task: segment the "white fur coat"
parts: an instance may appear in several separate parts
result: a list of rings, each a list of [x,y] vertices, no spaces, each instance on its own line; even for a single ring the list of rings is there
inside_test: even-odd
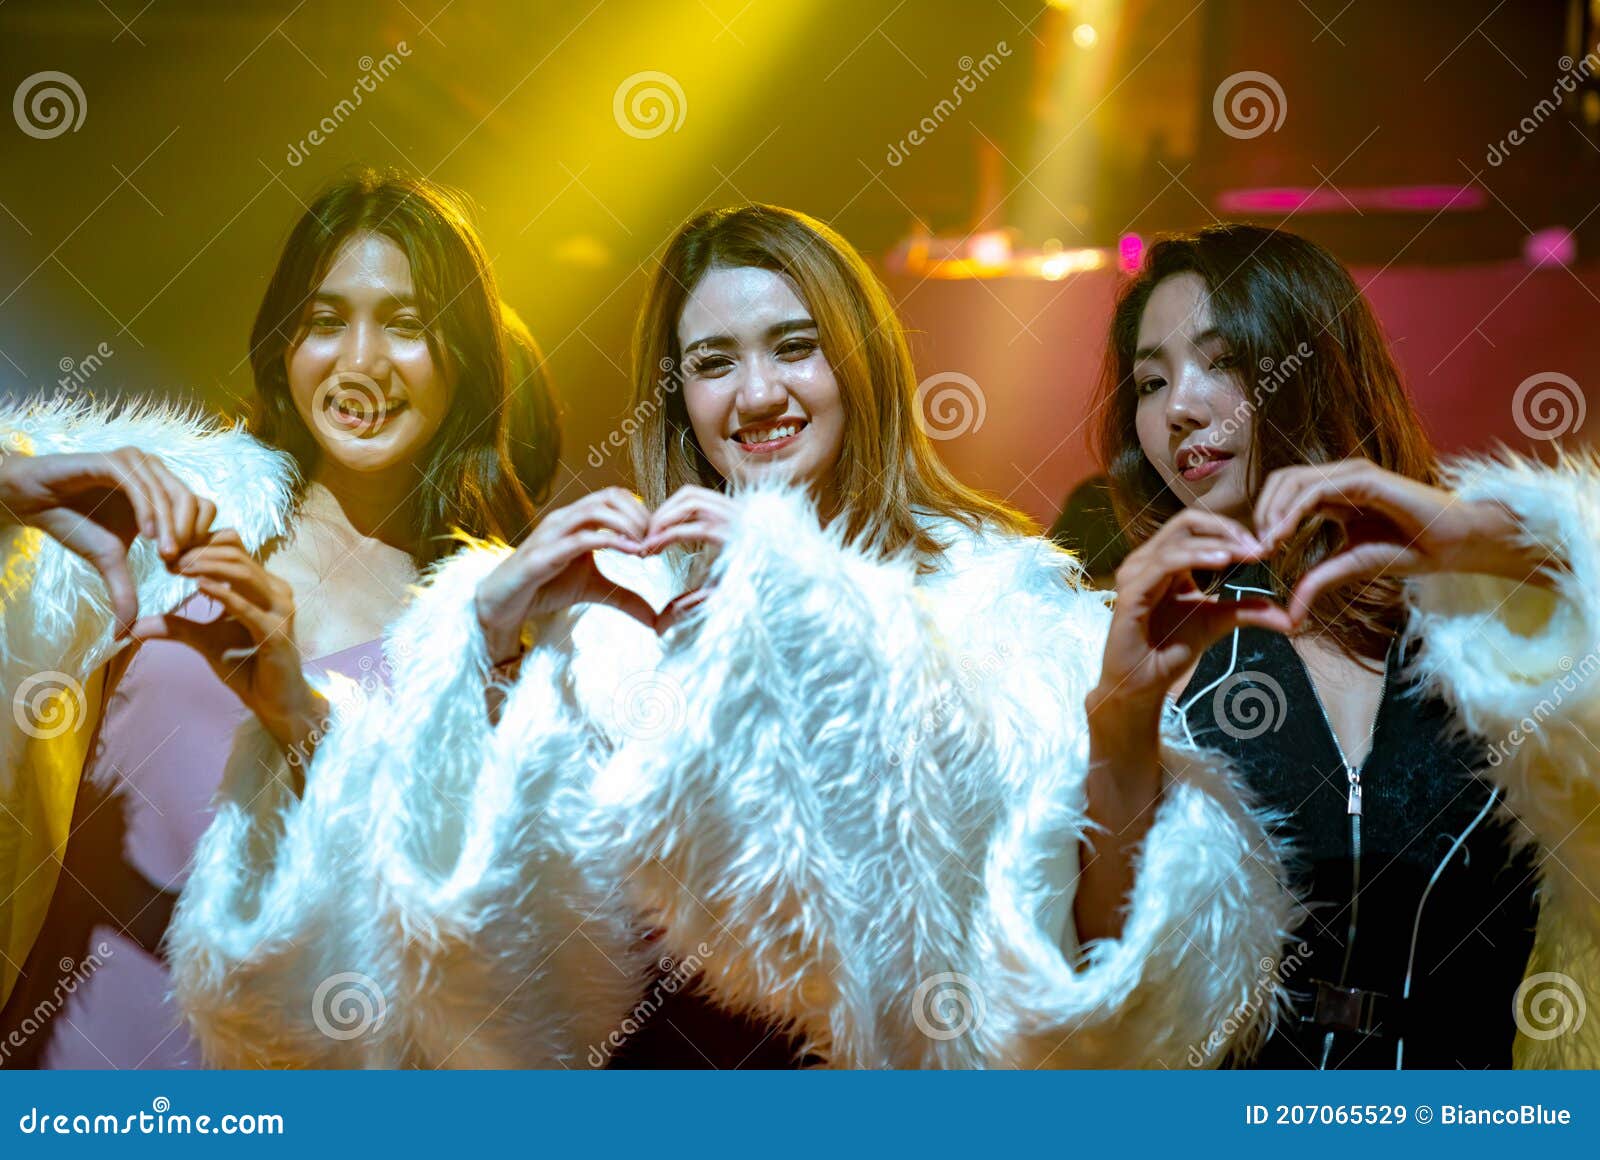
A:
[[[1123,938],[1080,951],[1071,922],[1086,756],[1083,696],[1095,680],[1109,612],[1101,595],[1077,587],[1074,565],[1040,541],[936,527],[952,543],[939,570],[920,576],[909,560],[878,561],[837,540],[792,493],[750,494],[709,600],[665,641],[612,608],[590,605],[545,618],[496,726],[483,708],[488,663],[470,596],[506,548],[473,543],[440,566],[385,641],[393,687],[371,693],[335,684],[335,725],[318,750],[303,801],[287,790],[282,757],[259,730],[243,732],[169,936],[178,994],[214,1064],[281,1066],[578,1066],[631,1015],[647,978],[639,931],[663,923],[674,954],[700,967],[716,999],[788,1023],[831,1063],[848,1066],[1180,1066],[1214,1062],[1263,1032],[1281,1000],[1276,964],[1296,912],[1264,828],[1216,755],[1166,743],[1167,789],[1141,855]],[[1600,811],[1600,701],[1595,693],[1600,471],[1576,461],[1555,472],[1518,463],[1463,466],[1461,490],[1504,500],[1570,568],[1552,593],[1469,577],[1433,577],[1417,585],[1413,628],[1428,639],[1420,661],[1468,727],[1505,746],[1495,773],[1545,859],[1537,970],[1565,976],[1590,1008],[1600,1001]],[[160,454],[256,543],[283,526],[288,477],[282,461],[236,433],[207,431],[186,415],[141,413],[145,427],[110,430],[102,412],[5,414],[0,430],[28,426],[35,451],[136,443]],[[110,647],[103,585],[76,559],[13,530],[6,546],[36,580],[8,598],[3,642],[7,693],[30,663],[86,672]],[[1596,1012],[1582,1025],[1518,1044],[1523,1065],[1596,1065]],[[600,553],[601,568],[659,608],[680,586],[664,562]],[[188,593],[142,542],[133,552],[143,611],[173,607]]]
[[[173,923],[178,994],[218,1063],[574,1065],[602,1057],[646,986],[639,932],[664,922],[673,955],[702,969],[718,1001],[788,1022],[835,1065],[1184,1065],[1261,1031],[1278,1001],[1273,962],[1294,914],[1273,849],[1214,754],[1168,747],[1169,789],[1150,835],[1125,936],[1081,961],[1070,921],[1087,753],[1082,698],[1095,678],[1109,613],[1104,596],[1077,587],[1072,561],[1039,541],[942,529],[954,539],[943,569],[920,578],[910,561],[877,562],[828,535],[794,494],[749,495],[703,614],[665,640],[609,607],[583,607],[544,619],[497,726],[485,717],[486,656],[469,597],[503,549],[475,545],[446,562],[391,633],[392,692],[347,706],[316,756],[305,801],[295,804],[253,755],[229,788]],[[665,562],[601,553],[601,568],[659,608],[676,590]],[[348,990],[344,1025],[329,1003]]]

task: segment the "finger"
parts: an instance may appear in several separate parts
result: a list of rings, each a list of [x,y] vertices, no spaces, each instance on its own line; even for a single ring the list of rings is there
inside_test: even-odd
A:
[[[225,583],[263,610],[275,610],[278,602],[272,579],[260,566],[237,549],[226,548],[219,550],[197,549],[182,555],[175,566],[179,574]]]
[[[1212,538],[1228,543],[1236,548],[1240,560],[1260,558],[1264,553],[1262,544],[1250,530],[1236,520],[1210,512],[1195,512],[1195,517],[1184,524],[1184,530],[1190,538]]]
[[[635,531],[636,524],[602,499],[580,508],[576,505],[557,514],[560,518],[553,517],[551,526],[524,543],[534,552],[548,548],[564,539],[596,530],[607,530],[618,538],[617,550],[638,553],[643,546]]]
[[[1175,627],[1168,639],[1176,637],[1194,654],[1201,653],[1240,627],[1256,627],[1290,636],[1296,627],[1286,609],[1268,601],[1247,601],[1218,601],[1195,607]]]
[[[1256,627],[1288,635],[1294,631],[1295,624],[1287,608],[1273,600],[1261,597],[1251,597],[1234,601],[1220,601],[1211,615],[1225,619],[1230,627]]]
[[[165,559],[171,559],[176,550],[170,498],[153,473],[143,455],[131,455],[125,462],[125,469],[129,483],[141,489],[151,507],[154,533],[147,537],[154,540],[158,553]]]
[[[157,456],[147,456],[146,463],[151,475],[166,493],[172,517],[173,548],[170,555],[174,557],[195,540],[195,527],[199,513],[199,500],[192,490],[169,469]]]
[[[623,612],[652,630],[657,630],[656,614],[649,604],[637,593],[609,581],[597,573],[599,579],[585,594],[582,602],[604,604]]]
[[[689,618],[710,596],[712,588],[697,588],[673,599],[656,617],[656,627],[658,634],[664,634]]]
[[[138,615],[138,595],[127,560],[127,549],[121,538],[108,528],[70,509],[56,508],[44,512],[38,520],[40,529],[68,550],[88,562],[103,579],[106,585],[113,613],[115,639],[122,639]]]
[[[1193,578],[1193,571],[1220,571],[1239,558],[1239,550],[1232,541],[1206,537],[1169,544],[1153,556],[1141,573],[1128,579],[1130,586],[1126,591],[1119,585],[1117,590],[1119,604],[1127,604],[1135,615],[1147,613],[1172,595],[1192,590],[1202,599],[1206,596],[1198,591]]]
[[[554,543],[545,545],[527,556],[522,570],[521,583],[534,588],[540,587],[558,576],[575,561],[598,550],[611,549],[633,555],[638,555],[637,545],[619,532],[603,528],[576,532],[563,537]]]
[[[1326,467],[1305,468],[1288,480],[1273,501],[1273,507],[1267,514],[1267,536],[1276,544],[1286,541],[1311,515],[1319,513],[1339,518],[1340,514],[1354,512],[1366,508],[1392,514],[1396,507],[1382,493],[1380,483],[1367,461],[1345,461]]]
[[[132,626],[129,638],[140,642],[152,640],[169,640],[184,644],[208,655],[214,654],[217,650],[212,647],[212,635],[215,625],[174,614],[166,614],[139,618]]]
[[[226,582],[203,579],[198,582],[199,590],[223,606],[227,616],[246,630],[254,644],[258,645],[281,629],[281,620],[230,588]]]
[[[1268,532],[1275,516],[1279,511],[1280,495],[1283,491],[1303,469],[1299,467],[1279,468],[1270,474],[1264,482],[1256,500],[1252,514],[1252,518],[1256,534],[1265,542],[1269,541]]]
[[[731,520],[736,509],[734,502],[724,495],[696,485],[687,485],[673,494],[655,513],[651,522],[652,533],[689,518],[704,517]]]
[[[603,493],[607,507],[617,515],[635,539],[642,541],[648,533],[652,514],[639,497],[623,488],[609,488]]]
[[[1330,477],[1320,473],[1300,473],[1285,480],[1272,498],[1271,506],[1263,510],[1259,526],[1262,538],[1274,547],[1278,547],[1289,539],[1311,514],[1317,511],[1329,497],[1338,497],[1337,486]]]
[[[1152,562],[1161,573],[1168,575],[1193,569],[1218,570],[1254,554],[1245,552],[1234,539],[1205,534],[1165,545]]]
[[[1296,624],[1303,624],[1309,617],[1311,608],[1322,595],[1339,587],[1360,579],[1371,579],[1396,570],[1415,554],[1408,547],[1391,543],[1370,543],[1336,553],[1321,562],[1304,575],[1291,593],[1289,611]]]
[[[114,619],[114,639],[120,639],[127,635],[138,614],[138,595],[128,564],[125,546],[115,535],[85,520],[81,530],[84,541],[95,545],[87,552],[81,552],[101,576],[106,584]]]
[[[197,496],[198,510],[194,526],[193,534],[196,540],[204,542],[210,540],[212,527],[217,515],[217,509],[215,503],[205,496]]]
[[[208,546],[230,546],[244,550],[245,546],[239,533],[236,529],[229,527],[212,531],[207,541]]]
[[[666,529],[654,532],[644,545],[644,551],[654,553],[674,544],[709,544],[721,546],[726,543],[726,526],[718,522],[714,524],[703,520],[698,520],[674,525]]]
[[[152,494],[151,485],[125,456],[109,455],[103,472],[97,471],[93,473],[97,478],[103,476],[106,485],[125,497],[133,511],[138,534],[153,542],[158,540],[161,529],[156,500]]]

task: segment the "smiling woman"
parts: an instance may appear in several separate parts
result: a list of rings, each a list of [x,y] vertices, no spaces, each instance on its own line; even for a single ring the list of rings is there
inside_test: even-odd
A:
[[[506,456],[509,435],[554,448],[553,412],[508,387],[500,303],[482,247],[457,195],[426,182],[363,170],[329,186],[295,226],[279,259],[250,339],[257,394],[250,435],[195,414],[133,405],[114,411],[48,401],[0,414],[0,428],[30,451],[0,466],[0,504],[15,522],[1,528],[9,586],[0,636],[6,688],[42,689],[5,731],[0,810],[13,828],[0,835],[0,952],[20,969],[0,1022],[8,1066],[197,1066],[202,1054],[170,996],[169,919],[206,825],[230,753],[264,730],[270,747],[302,759],[324,732],[329,680],[374,686],[412,658],[383,655],[379,637],[403,607],[420,572],[453,548],[452,532],[516,536],[532,517],[528,492],[543,489],[555,458],[525,453],[534,477],[519,481]],[[250,924],[219,902],[209,938],[248,939]],[[228,884],[238,883],[238,863],[221,871]],[[302,883],[306,896],[338,883]]]
[[[497,418],[508,389],[500,304],[486,253],[470,225],[464,200],[431,184],[365,173],[330,187],[296,224],[264,297],[251,334],[251,359],[258,389],[250,427],[263,440],[290,452],[307,481],[322,475],[380,497],[388,531],[412,544],[421,563],[432,563],[451,549],[450,532],[457,527],[510,538],[520,534],[532,515],[526,491],[540,492],[546,480],[518,481],[509,463],[507,431]]]
[[[1593,646],[1594,463],[1576,459],[1550,469],[1519,462],[1438,464],[1376,320],[1352,278],[1328,251],[1284,231],[1234,224],[1159,241],[1116,305],[1105,364],[1102,444],[1118,512],[1137,547],[1118,572],[1118,597],[1099,684],[1090,696],[1090,814],[1107,832],[1086,845],[1076,916],[1084,936],[1116,940],[1148,820],[1165,793],[1158,741],[1173,726],[1234,763],[1274,836],[1296,853],[1287,880],[1307,906],[1276,969],[1291,1009],[1251,1063],[1280,1068],[1595,1066],[1600,1043],[1580,1018],[1545,1035],[1547,1009],[1591,1002],[1600,929],[1591,901],[1600,882],[1594,749],[1586,740],[1597,707],[1566,671]],[[1538,734],[1507,745],[1531,707]]]

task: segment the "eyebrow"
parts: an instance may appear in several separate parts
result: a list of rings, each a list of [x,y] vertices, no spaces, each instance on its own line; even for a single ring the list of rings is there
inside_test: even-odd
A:
[[[816,329],[815,321],[807,317],[779,321],[767,329],[764,336],[769,340],[778,338],[793,332]],[[734,337],[727,335],[712,335],[702,337],[684,346],[684,354],[701,349],[724,349],[736,347],[739,343]]]
[[[307,303],[324,302],[342,306],[350,306],[350,298],[337,292],[320,290],[313,291]],[[414,306],[418,304],[414,294],[398,295],[386,292],[379,300],[379,306],[395,305],[406,306]]]
[[[1164,342],[1153,346],[1143,346],[1136,349],[1134,356],[1135,362],[1153,358],[1160,356],[1165,346]],[[1222,339],[1221,331],[1214,327],[1209,327],[1196,335],[1194,341],[1194,346],[1201,346],[1213,341]]]

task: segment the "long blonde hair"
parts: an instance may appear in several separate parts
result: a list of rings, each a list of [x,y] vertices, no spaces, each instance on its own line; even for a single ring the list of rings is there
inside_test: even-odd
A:
[[[977,532],[986,527],[1028,535],[1035,529],[1026,516],[958,481],[940,461],[917,418],[917,378],[905,333],[886,290],[857,251],[829,226],[798,212],[774,206],[755,204],[702,212],[679,230],[654,271],[638,319],[633,346],[633,408],[630,449],[635,478],[647,505],[654,508],[685,484],[720,489],[724,483],[696,444],[683,398],[678,323],[686,300],[705,273],[715,267],[757,267],[778,273],[792,284],[818,326],[820,345],[836,376],[845,414],[845,430],[834,482],[847,539],[887,556],[909,548],[925,563],[937,558],[944,548],[917,521],[918,510],[952,519]]]

